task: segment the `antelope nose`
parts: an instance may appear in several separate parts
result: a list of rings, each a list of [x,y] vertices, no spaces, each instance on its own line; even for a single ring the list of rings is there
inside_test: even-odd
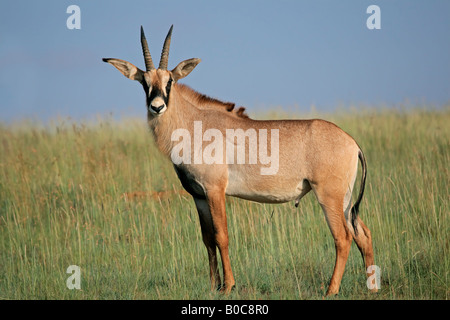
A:
[[[160,111],[164,108],[164,104],[162,105],[161,105],[157,107],[153,105],[151,105],[151,109],[153,109],[156,113],[160,113]]]

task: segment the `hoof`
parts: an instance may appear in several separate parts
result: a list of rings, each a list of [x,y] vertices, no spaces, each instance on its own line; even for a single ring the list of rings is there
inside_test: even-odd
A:
[[[217,289],[220,293],[224,294],[228,294],[232,291],[235,290],[236,285],[235,287],[234,283],[231,287],[229,286],[224,285],[226,284],[221,284],[220,286],[219,284]]]
[[[326,293],[326,296],[324,297],[328,297],[337,296],[339,291],[333,290],[328,289]]]

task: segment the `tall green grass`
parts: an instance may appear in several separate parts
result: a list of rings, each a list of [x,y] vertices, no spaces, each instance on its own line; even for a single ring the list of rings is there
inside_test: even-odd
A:
[[[209,272],[206,249],[202,243],[198,218],[192,199],[179,191],[181,186],[169,161],[161,156],[155,147],[144,120],[103,118],[96,121],[79,123],[67,120],[59,120],[44,126],[27,121],[0,126],[0,299],[322,299],[333,271],[335,255],[334,244],[320,208],[312,192],[303,198],[298,209],[291,203],[280,205],[259,204],[232,198],[226,200],[230,238],[230,254],[237,287],[228,298],[209,290]],[[360,216],[372,231],[376,263],[381,269],[381,290],[377,295],[368,292],[361,256],[353,244],[339,294],[335,299],[449,299],[449,209],[450,108],[438,111],[371,110],[325,114],[320,117],[334,122],[354,137],[363,149],[368,163],[368,179]],[[81,290],[70,290],[66,287],[67,269],[71,264],[81,267]],[[165,197],[128,198],[123,193],[139,191],[149,192],[173,190]],[[264,117],[294,117],[279,112]]]

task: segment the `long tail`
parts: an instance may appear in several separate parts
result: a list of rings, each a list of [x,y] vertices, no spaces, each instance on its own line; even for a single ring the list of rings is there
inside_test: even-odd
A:
[[[361,202],[364,192],[366,179],[367,171],[367,164],[363,153],[361,149],[360,148],[358,155],[360,162],[361,160],[362,170],[361,185],[358,197],[355,203],[351,209],[352,216],[351,221],[356,236],[358,232],[356,224],[359,210],[359,206]]]

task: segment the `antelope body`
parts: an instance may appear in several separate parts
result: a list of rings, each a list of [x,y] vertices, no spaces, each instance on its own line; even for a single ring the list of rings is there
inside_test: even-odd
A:
[[[312,189],[322,208],[335,242],[336,252],[335,268],[326,295],[338,294],[351,243],[355,240],[367,268],[374,264],[371,234],[358,215],[358,208],[363,195],[366,176],[366,164],[363,153],[354,139],[332,123],[321,120],[293,120],[261,121],[250,119],[241,108],[235,111],[233,103],[225,103],[201,94],[176,82],[189,74],[201,60],[196,58],[183,61],[169,72],[167,66],[172,26],[166,38],[158,70],[154,67],[142,27],[141,38],[146,67],[146,71],[141,70],[129,62],[117,59],[102,59],[114,66],[129,79],[136,80],[142,84],[146,95],[148,114],[148,122],[159,150],[170,158],[177,143],[172,135],[175,130],[182,129],[192,133],[196,122],[201,122],[202,133],[210,129],[223,134],[231,129],[251,130],[277,130],[279,141],[265,140],[266,146],[278,147],[278,168],[274,174],[263,175],[260,170],[268,164],[256,163],[230,163],[226,161],[218,161],[214,163],[175,163],[174,168],[183,186],[193,197],[199,216],[203,240],[208,252],[211,287],[228,293],[235,284],[228,252],[228,236],[225,203],[226,195],[259,202],[280,203],[296,200],[295,204]],[[361,162],[363,171],[360,192],[356,202],[352,205],[351,197],[357,173],[358,158]],[[221,143],[224,149],[231,144],[237,151],[240,143],[226,138]],[[218,268],[217,247],[222,260],[224,282],[222,283]],[[248,139],[243,141],[247,151],[251,148]],[[201,150],[191,150],[192,153],[204,151],[208,144],[204,144]],[[258,140],[258,148],[264,141]]]

